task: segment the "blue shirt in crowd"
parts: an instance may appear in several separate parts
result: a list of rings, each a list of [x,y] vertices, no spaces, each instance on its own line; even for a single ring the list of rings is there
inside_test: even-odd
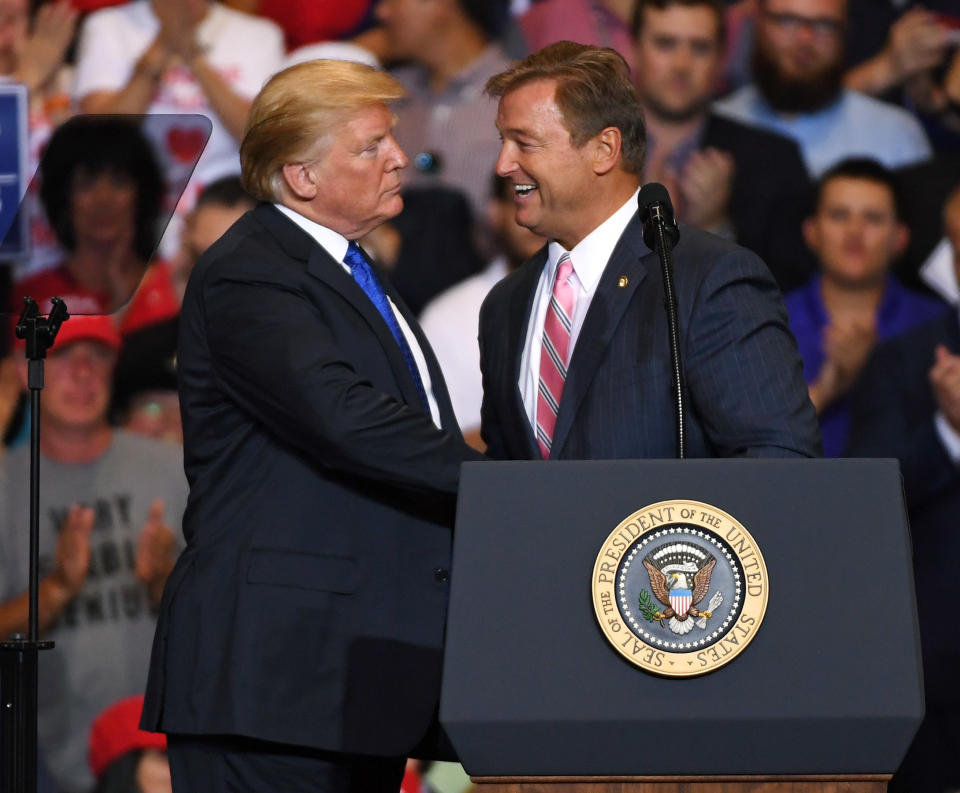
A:
[[[931,157],[931,147],[922,126],[910,113],[896,106],[850,90],[844,90],[838,100],[824,109],[811,113],[788,115],[778,113],[766,101],[754,85],[747,85],[712,106],[718,114],[781,134],[795,141],[800,148],[808,172],[814,180],[834,164],[848,157],[872,157],[887,167],[893,169],[923,161]]]
[[[816,275],[805,285],[787,294],[785,298],[791,328],[797,340],[804,367],[804,377],[808,384],[815,379],[824,362],[823,339],[824,331],[829,322],[821,291],[821,275]],[[948,306],[938,299],[909,290],[893,278],[889,276],[876,321],[877,342],[882,342],[928,320],[932,320],[948,310]],[[851,404],[849,395],[843,395],[819,415],[825,457],[838,457],[844,454],[849,430]]]

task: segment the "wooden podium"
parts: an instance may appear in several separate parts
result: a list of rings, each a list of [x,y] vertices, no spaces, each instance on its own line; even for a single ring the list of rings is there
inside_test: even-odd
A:
[[[898,465],[894,460],[740,460],[513,462],[465,465],[458,506],[440,718],[465,769],[484,793],[881,793],[906,752],[923,715],[922,677],[909,536]],[[622,520],[650,504],[685,499],[703,502],[735,518],[750,534],[765,559],[769,589],[766,613],[750,644],[726,664],[698,677],[664,677],[639,668],[620,655],[602,631],[594,610],[592,579],[598,553]]]

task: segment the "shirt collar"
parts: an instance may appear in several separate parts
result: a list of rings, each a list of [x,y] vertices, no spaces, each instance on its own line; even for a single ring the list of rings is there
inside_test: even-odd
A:
[[[302,229],[322,247],[333,258],[339,263],[343,263],[350,242],[339,233],[312,220],[284,205],[275,202],[275,207]]]
[[[569,252],[575,273],[584,291],[588,293],[593,292],[621,236],[637,211],[639,187],[622,206],[589,234]],[[565,250],[557,241],[550,241],[548,248],[548,264],[551,274],[555,273],[558,261]]]

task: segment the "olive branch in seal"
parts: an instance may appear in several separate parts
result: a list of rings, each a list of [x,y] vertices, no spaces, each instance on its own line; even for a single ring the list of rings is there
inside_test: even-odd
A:
[[[654,603],[648,591],[644,589],[640,591],[639,600],[639,607],[644,618],[648,621],[652,622],[658,620],[659,610]]]

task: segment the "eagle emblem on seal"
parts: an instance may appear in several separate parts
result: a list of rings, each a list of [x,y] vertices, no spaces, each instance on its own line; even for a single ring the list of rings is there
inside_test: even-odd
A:
[[[712,574],[717,562],[716,558],[707,550],[691,542],[676,542],[659,547],[642,559],[649,576],[650,589],[658,602],[665,608],[657,608],[645,591],[641,593],[640,608],[647,621],[658,621],[677,635],[686,635],[696,628],[705,629],[708,621],[723,602],[723,595],[717,589],[704,608],[700,606],[709,591]]]

